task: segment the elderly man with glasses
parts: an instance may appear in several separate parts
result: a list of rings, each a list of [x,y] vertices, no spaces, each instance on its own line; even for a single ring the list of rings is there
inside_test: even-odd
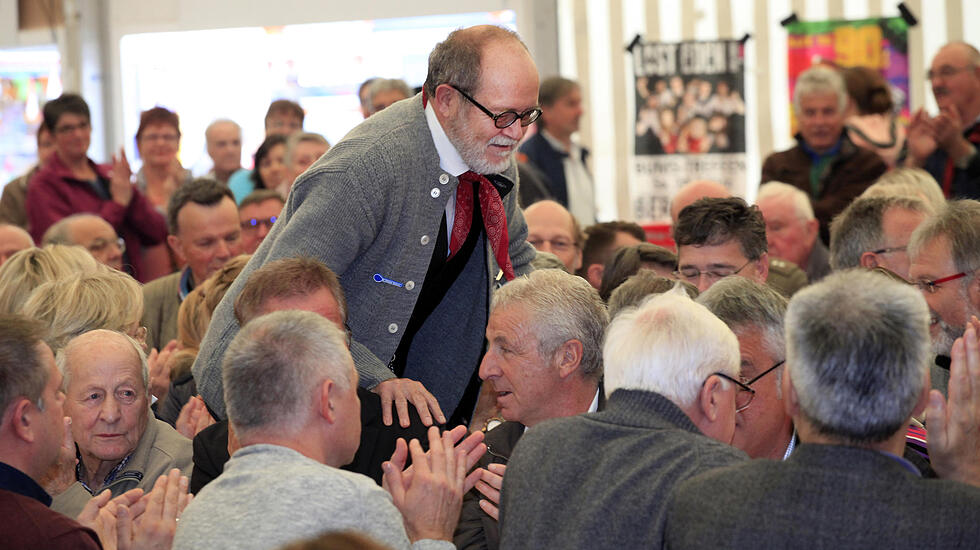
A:
[[[746,459],[744,453],[730,446],[735,431],[737,409],[751,405],[753,391],[737,380],[740,375],[738,342],[732,332],[703,306],[694,303],[680,287],[646,301],[640,308],[619,313],[608,327],[603,347],[604,387],[609,400],[603,412],[550,420],[528,430],[511,456],[504,479],[500,506],[501,548],[517,549],[560,548],[660,548],[662,543],[664,517],[675,486],[685,478]]]
[[[738,338],[741,357],[741,380],[756,393],[750,407],[738,412],[733,445],[747,453],[750,457],[783,460],[789,456],[795,445],[795,434],[792,419],[786,411],[780,386],[784,368],[785,350],[783,319],[788,301],[766,285],[741,277],[730,277],[720,281],[698,297],[697,301],[722,320]]]
[[[980,345],[972,325],[954,349],[953,370],[959,386],[947,402],[930,385],[926,361],[929,356],[928,309],[921,295],[908,285],[874,272],[852,270],[834,274],[793,296],[786,313],[787,358],[782,379],[783,399],[799,434],[800,444],[786,461],[755,460],[705,473],[678,484],[666,519],[664,546],[677,550],[692,548],[973,548],[980,533],[975,511],[980,507],[980,470],[977,459],[980,394]],[[929,429],[938,436],[929,442],[935,468],[943,480],[923,479],[916,467],[902,457],[907,424],[928,406]]]
[[[309,255],[322,260],[338,275],[349,302],[349,320],[361,386],[381,395],[386,424],[394,421],[392,410],[407,411],[406,403],[413,403],[426,424],[469,420],[481,388],[477,370],[482,355],[490,298],[497,285],[529,272],[535,251],[526,241],[527,227],[517,204],[516,173],[513,154],[528,125],[538,118],[538,72],[525,45],[511,31],[491,25],[456,30],[430,54],[428,74],[421,95],[395,104],[364,121],[297,179],[279,219],[238,280],[243,282],[260,266],[278,259]],[[216,310],[193,371],[203,398],[218,417],[225,417],[220,364],[223,351],[239,329],[231,307],[243,284],[235,283]],[[397,414],[403,427],[409,424],[407,415]]]
[[[980,155],[976,154],[980,141],[980,51],[970,44],[957,41],[946,44],[938,51],[927,74],[940,112],[934,118],[921,109],[915,113],[908,129],[906,166],[921,167],[928,171],[939,183],[947,198],[980,198]]]
[[[908,248],[910,262],[909,277],[922,291],[930,310],[930,334],[934,353],[941,357],[950,357],[952,346],[956,338],[962,336],[971,316],[980,316],[980,281],[977,276],[980,265],[980,202],[972,200],[950,201],[947,207],[921,224],[912,235]],[[948,362],[936,360],[948,366]]]
[[[46,231],[42,240],[42,245],[58,244],[71,245],[78,245],[87,249],[97,261],[116,270],[123,271],[123,261],[126,248],[125,240],[119,237],[113,227],[100,216],[85,213],[71,215],[55,223]]]

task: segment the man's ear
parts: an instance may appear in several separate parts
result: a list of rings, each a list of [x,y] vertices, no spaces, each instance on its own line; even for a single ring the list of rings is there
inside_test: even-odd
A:
[[[338,397],[338,389],[332,379],[326,379],[320,384],[319,391],[319,399],[318,412],[328,423],[332,424],[337,422],[337,414],[335,410],[335,404],[333,401]]]
[[[571,339],[562,344],[555,353],[555,360],[557,364],[559,375],[563,379],[577,371],[580,367],[583,355],[583,347],[582,342],[576,339]]]
[[[722,407],[733,406],[733,401],[725,397],[726,392],[734,390],[733,384],[728,383],[730,387],[726,390],[725,383],[720,376],[710,375],[706,380],[698,396],[699,404],[702,415],[710,422],[715,422],[720,419],[724,412]]]
[[[11,432],[24,441],[32,444],[37,438],[35,428],[33,412],[37,407],[26,398],[21,397],[8,407],[7,411],[3,418],[4,423],[10,422]]]
[[[182,241],[177,236],[167,234],[167,243],[170,248],[174,253],[178,260],[182,263],[186,263],[186,257],[183,252]]]
[[[604,265],[602,264],[596,263],[589,266],[586,271],[586,277],[589,282],[594,288],[599,289],[601,285],[602,278],[604,273]]]
[[[819,221],[815,219],[811,220],[808,220],[804,222],[805,233],[807,241],[805,241],[811,245],[815,244],[816,240],[819,236]]]
[[[757,270],[761,278],[760,283],[764,283],[768,279],[769,267],[769,257],[767,252],[763,253],[757,261]]]
[[[872,252],[863,252],[859,260],[860,266],[864,268],[871,269],[879,266],[876,255]]]
[[[452,112],[454,103],[459,100],[461,94],[447,84],[441,84],[435,88],[435,98],[429,98],[429,101],[432,101],[434,109],[442,116],[449,116]]]

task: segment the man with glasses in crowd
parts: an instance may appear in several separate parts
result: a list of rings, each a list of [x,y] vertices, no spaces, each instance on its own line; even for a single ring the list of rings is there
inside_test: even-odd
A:
[[[795,447],[795,434],[792,419],[786,411],[781,388],[785,350],[783,321],[788,301],[769,286],[741,277],[729,277],[718,282],[698,297],[697,301],[706,307],[732,330],[739,342],[741,361],[741,380],[755,391],[755,396],[750,405],[737,416],[733,445],[747,453],[750,457],[782,460],[788,457]]]
[[[912,233],[934,211],[923,201],[912,197],[896,196],[880,197],[860,197],[850,204],[831,224],[831,266],[836,270],[858,267],[868,268],[883,267],[904,278],[909,277],[909,258],[907,249]]]
[[[946,198],[980,198],[980,157],[977,153],[980,138],[980,51],[965,42],[956,41],[944,45],[935,56],[927,73],[940,113],[933,118],[921,109],[915,113],[908,129],[906,166],[923,167],[939,182]]]
[[[605,410],[591,414],[549,420],[527,431],[511,456],[504,479],[500,510],[501,548],[517,549],[562,548],[660,548],[667,505],[675,486],[684,479],[716,467],[733,464],[745,459],[744,453],[730,446],[735,430],[737,410],[749,406],[754,392],[739,381],[739,349],[735,335],[703,306],[691,301],[683,289],[679,287],[646,301],[639,308],[619,313],[608,326],[603,347],[604,388],[608,398]]]
[[[738,275],[762,283],[766,282],[769,271],[765,222],[758,207],[747,205],[743,199],[735,197],[723,198],[703,198],[681,210],[673,231],[678,250],[678,269],[675,276],[696,286],[700,292],[704,292],[720,279],[732,275]]]
[[[409,425],[408,404],[415,405],[424,423],[469,420],[481,385],[477,375],[492,288],[529,271],[535,252],[526,242],[527,228],[517,204],[516,171],[512,156],[527,127],[539,117],[537,70],[524,44],[514,33],[500,27],[482,26],[454,31],[431,52],[424,93],[383,110],[353,130],[296,181],[279,220],[216,311],[193,370],[201,394],[212,410],[224,417],[220,363],[223,351],[238,330],[231,306],[250,273],[269,261],[312,254],[338,274],[349,301],[349,323],[356,346],[354,358],[362,384],[381,396],[385,424],[393,422],[393,407],[402,426]]]
[[[582,242],[583,236],[579,225],[575,217],[563,206],[557,202],[549,200],[543,200],[528,206],[524,211],[528,229],[528,241],[537,251],[551,253],[558,257],[569,273],[575,273],[582,265],[583,253]]]
[[[953,342],[963,334],[971,315],[980,316],[980,282],[977,278],[977,273],[980,268],[980,202],[972,200],[949,201],[947,207],[936,215],[925,220],[913,233],[908,248],[910,262],[909,277],[923,293],[930,310],[930,332],[934,353],[941,357],[950,357]]]
[[[105,265],[117,270],[123,271],[123,255],[126,249],[125,241],[119,237],[111,225],[99,216],[92,214],[74,214],[59,221],[53,225],[46,231],[42,240],[42,245],[57,244],[82,246],[87,249],[96,260]]]
[[[928,385],[928,310],[921,296],[911,286],[865,270],[851,270],[831,275],[794,296],[786,312],[787,361],[782,382],[783,395],[799,435],[800,445],[786,461],[756,460],[712,471],[684,481],[675,490],[666,521],[664,546],[674,549],[701,548],[781,548],[801,545],[807,548],[965,548],[975,546],[980,532],[975,513],[980,503],[980,469],[977,462],[980,355],[975,321],[955,347],[953,371],[960,385],[947,401]],[[923,479],[914,465],[902,458],[906,428],[912,416],[918,415],[928,406],[932,463],[943,480]]]
[[[243,253],[252,255],[268,234],[281,212],[284,205],[283,197],[276,191],[269,189],[260,189],[252,192],[243,199],[238,208],[240,224],[242,235]]]

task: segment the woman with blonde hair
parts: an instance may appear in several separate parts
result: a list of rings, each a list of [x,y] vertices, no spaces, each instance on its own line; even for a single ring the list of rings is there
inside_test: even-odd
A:
[[[57,280],[78,273],[93,273],[106,268],[97,262],[86,249],[80,246],[58,245],[49,245],[42,248],[32,248],[20,251],[11,256],[0,268],[0,313],[7,314],[20,313],[24,304],[34,290],[45,282]]]
[[[37,287],[24,304],[22,313],[46,323],[47,329],[46,342],[56,354],[71,339],[86,332],[97,329],[105,329],[124,333],[141,342],[145,339],[145,329],[139,325],[143,310],[143,295],[139,283],[129,275],[112,269],[105,269],[98,272],[78,273],[46,282]]]

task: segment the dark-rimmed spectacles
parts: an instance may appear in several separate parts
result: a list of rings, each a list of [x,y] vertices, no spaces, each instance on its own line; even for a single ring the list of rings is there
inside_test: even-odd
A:
[[[901,251],[907,251],[907,246],[899,246],[895,247],[888,247],[875,250],[871,251],[872,253],[877,254],[882,254]]]
[[[784,364],[786,360],[781,360],[761,373],[749,380],[744,382],[746,386],[750,386],[760,379]]]
[[[748,408],[755,396],[755,390],[748,385],[730,376],[720,372],[712,373],[733,383],[737,386],[735,399],[736,413],[741,412]]]
[[[500,129],[508,128],[519,119],[522,127],[526,127],[536,121],[542,113],[541,109],[536,107],[527,110],[522,113],[510,110],[495,114],[478,102],[464,91],[454,85],[448,84],[455,90],[494,121],[495,126]]]

